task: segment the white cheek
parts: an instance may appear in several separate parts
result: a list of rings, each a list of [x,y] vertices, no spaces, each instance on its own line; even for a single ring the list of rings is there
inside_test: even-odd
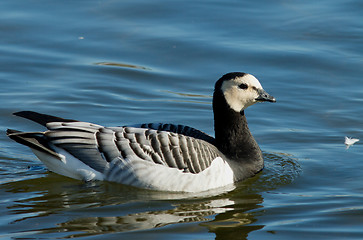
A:
[[[237,87],[242,83],[241,79],[233,79],[235,80],[226,81],[222,83],[221,89],[227,102],[231,109],[237,112],[240,112],[250,106],[257,102],[255,99],[258,97],[257,91],[251,87],[244,90]],[[249,86],[253,86],[256,88],[262,88],[260,84],[257,79],[253,76],[249,74],[243,77],[243,82],[247,83]]]
[[[239,95],[238,94],[237,89],[233,88],[225,92],[224,93],[225,98],[228,104],[234,111],[239,112],[243,109],[244,103],[244,101],[238,97],[235,97]]]
[[[243,95],[244,99],[242,100],[244,103],[243,109],[245,109],[250,106],[256,103],[256,101],[257,95],[255,91],[249,91],[248,89],[247,93],[246,93]]]
[[[232,87],[224,92],[224,95],[226,100],[228,104],[234,111],[239,112],[245,109],[249,106],[253,105],[256,101],[254,99],[257,97],[255,91],[237,89],[239,88],[236,87]]]

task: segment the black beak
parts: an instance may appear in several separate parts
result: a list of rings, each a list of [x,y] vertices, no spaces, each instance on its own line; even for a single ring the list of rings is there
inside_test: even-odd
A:
[[[276,99],[265,91],[266,90],[260,89],[257,90],[257,91],[259,95],[255,100],[259,102],[276,102]]]

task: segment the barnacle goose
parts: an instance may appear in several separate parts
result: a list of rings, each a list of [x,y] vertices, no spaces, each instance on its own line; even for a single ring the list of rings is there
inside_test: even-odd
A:
[[[229,185],[253,176],[264,168],[263,157],[260,149],[248,127],[244,110],[255,103],[264,101],[275,102],[275,98],[264,91],[260,83],[253,75],[239,72],[232,72],[224,75],[216,82],[213,98],[213,103],[215,138],[191,127],[171,124],[141,124],[136,126],[109,127],[27,111],[18,112],[13,114],[34,121],[49,129],[44,132],[21,132],[16,130],[8,129],[6,134],[12,139],[31,148],[34,153],[51,171],[68,177],[87,181],[96,180],[105,180],[142,188],[166,191],[195,192],[205,191]]]

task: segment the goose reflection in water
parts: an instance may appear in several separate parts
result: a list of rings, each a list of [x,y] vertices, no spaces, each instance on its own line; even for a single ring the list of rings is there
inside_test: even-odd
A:
[[[125,215],[126,216],[96,217],[91,217],[77,218],[60,224],[59,228],[69,230],[73,232],[83,232],[79,234],[74,234],[68,237],[76,237],[99,234],[123,232],[129,231],[146,230],[165,226],[170,224],[174,224],[200,222],[200,225],[208,228],[210,232],[214,232],[217,236],[219,232],[225,234],[229,229],[234,229],[233,234],[236,234],[240,237],[243,235],[247,236],[249,231],[246,230],[250,229],[253,230],[262,228],[264,226],[255,226],[243,228],[243,226],[255,222],[253,215],[245,212],[247,210],[255,209],[257,204],[262,202],[261,196],[255,196],[257,202],[253,204],[250,203],[249,209],[244,210],[240,209],[236,209],[232,207],[235,202],[227,198],[223,199],[205,201],[197,204],[181,204],[175,205],[173,209],[157,211],[149,211]],[[238,233],[235,230],[237,226],[241,227]]]
[[[35,235],[46,238],[50,237],[64,238],[94,236],[108,234],[106,238],[110,239],[111,235],[118,239],[126,234],[136,232],[140,233],[161,230],[175,232],[175,227],[184,234],[196,230],[189,223],[196,223],[210,233],[214,233],[217,239],[245,239],[252,232],[265,226],[257,223],[257,217],[263,210],[263,198],[260,193],[272,190],[281,185],[290,183],[300,173],[300,168],[296,161],[288,156],[281,154],[264,153],[266,160],[265,170],[253,178],[233,186],[236,189],[224,189],[219,192],[210,192],[206,194],[193,195],[182,193],[171,193],[148,190],[144,190],[113,183],[103,182],[83,183],[35,168],[42,177],[33,179],[15,181],[4,184],[6,191],[14,193],[14,199],[20,199],[11,203],[7,208],[14,217],[9,226],[15,227],[13,236],[30,237]],[[172,226],[168,230],[166,226]]]
[[[112,233],[118,235],[127,232],[153,229],[175,224],[199,222],[199,225],[207,228],[209,232],[215,233],[218,240],[218,235],[225,236],[229,234],[241,236],[247,236],[250,231],[263,228],[263,226],[248,226],[256,221],[254,214],[247,211],[258,209],[263,201],[260,194],[246,194],[241,198],[235,199],[226,192],[216,197],[211,196],[186,198],[185,194],[167,193],[141,190],[112,183],[105,183],[90,186],[74,185],[78,181],[69,180],[64,185],[64,178],[51,173],[47,177],[42,179],[45,184],[39,184],[39,179],[25,180],[6,184],[10,191],[27,195],[32,192],[32,197],[17,201],[8,209],[20,217],[12,223],[17,224],[22,234],[38,234],[45,235],[56,233],[65,238],[91,236]],[[56,226],[46,224],[46,218],[51,218],[50,222],[58,222]],[[63,184],[59,184],[59,178],[63,178]],[[186,224],[186,231],[191,231]],[[115,196],[116,192],[122,196]],[[34,223],[29,226],[29,222]]]

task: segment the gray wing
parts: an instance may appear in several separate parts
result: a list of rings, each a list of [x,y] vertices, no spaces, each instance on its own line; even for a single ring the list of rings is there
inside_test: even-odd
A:
[[[204,140],[170,131],[162,131],[146,128],[122,127],[108,128],[88,123],[78,122],[58,123],[47,123],[48,130],[45,134],[53,145],[60,147],[67,151],[86,164],[98,171],[102,172],[109,167],[109,163],[117,157],[127,158],[132,156],[136,156],[140,159],[162,165],[183,170],[185,172],[198,173],[209,167],[213,160],[221,154],[214,145]]]
[[[98,125],[84,122],[52,122],[45,124],[48,129],[44,134],[48,143],[55,146],[63,149],[68,152],[81,161],[92,168],[102,173],[109,167],[109,161],[103,156],[102,152],[99,151],[99,147],[97,142],[96,135],[103,127]],[[53,146],[48,146],[51,148]]]
[[[214,159],[221,155],[215,146],[206,141],[181,134],[167,131],[161,131],[145,128],[123,127],[117,128],[109,128],[101,129],[97,136],[97,138],[100,149],[109,160],[113,159],[117,155],[118,151],[124,159],[130,156],[137,156],[141,159],[174,168],[184,170],[184,172],[198,173],[209,167]],[[110,138],[113,138],[113,143],[111,144]]]
[[[146,128],[151,129],[176,133],[188,136],[206,141],[214,145],[215,139],[211,136],[201,131],[191,127],[184,125],[169,124],[159,123],[143,123],[145,124],[140,124],[134,125],[131,127],[142,128]]]

